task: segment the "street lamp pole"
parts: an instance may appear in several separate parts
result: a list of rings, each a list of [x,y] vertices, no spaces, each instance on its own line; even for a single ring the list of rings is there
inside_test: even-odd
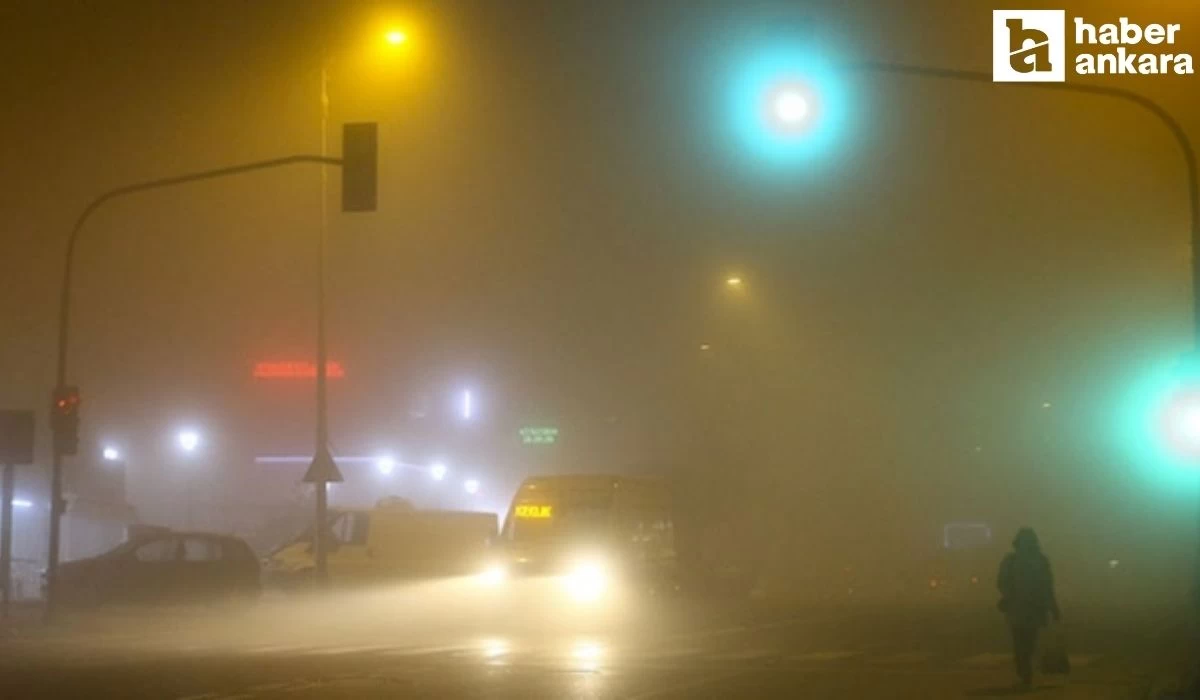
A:
[[[1022,82],[1001,84],[1017,87],[1097,95],[1121,100],[1139,106],[1154,115],[1172,135],[1184,160],[1188,201],[1191,260],[1193,352],[1200,355],[1200,177],[1194,148],[1187,134],[1176,119],[1163,107],[1146,96],[1124,89],[1090,84]],[[995,84],[990,73],[881,62],[865,62],[845,66],[850,70],[858,72],[893,74],[991,84]],[[1200,544],[1198,544],[1197,563],[1196,603],[1200,606]]]
[[[60,289],[57,336],[56,388],[66,385],[71,303],[71,284],[75,255],[81,231],[94,212],[107,202],[128,195],[200,181],[220,178],[249,172],[303,163],[315,163],[323,165],[343,165],[343,159],[324,156],[294,155],[141,182],[109,190],[92,200],[77,219],[68,237]],[[61,517],[64,511],[62,492],[62,453],[56,439],[52,448],[50,514],[46,575],[47,591],[45,617],[48,621],[54,617],[56,598],[56,584],[61,534]]]
[[[1118,99],[1137,105],[1154,115],[1170,132],[1184,160],[1189,208],[1189,224],[1191,251],[1193,343],[1200,352],[1200,179],[1195,151],[1187,134],[1176,119],[1158,103],[1136,92],[1114,87],[1063,82],[1055,83],[1050,82],[994,83],[991,73],[882,62],[863,62],[844,66],[852,72],[895,74],[936,79],[943,79],[1027,88],[1096,95]]]
[[[321,166],[320,217],[317,252],[317,283],[316,376],[315,383],[316,413],[315,458],[320,459],[328,453],[326,312],[326,259],[328,204],[328,169]],[[314,552],[315,566],[315,585],[322,588],[327,581],[327,549],[326,534],[328,486],[326,480],[314,481],[315,496]],[[321,156],[326,158],[328,150],[329,99],[328,88],[328,58],[322,58],[320,96],[321,104]]]

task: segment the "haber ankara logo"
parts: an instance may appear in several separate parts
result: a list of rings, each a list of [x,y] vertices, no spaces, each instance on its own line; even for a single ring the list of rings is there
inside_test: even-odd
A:
[[[994,10],[992,24],[993,82],[1062,82],[1066,79],[1065,10]]]

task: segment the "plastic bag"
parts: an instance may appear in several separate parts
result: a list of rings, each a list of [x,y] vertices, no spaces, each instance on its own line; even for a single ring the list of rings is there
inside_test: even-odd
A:
[[[1070,673],[1070,660],[1067,652],[1065,636],[1060,625],[1055,625],[1054,629],[1047,635],[1041,658],[1040,669],[1043,675],[1064,675]]]

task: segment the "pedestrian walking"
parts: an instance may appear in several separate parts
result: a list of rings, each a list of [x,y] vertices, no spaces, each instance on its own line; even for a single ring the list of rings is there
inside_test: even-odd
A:
[[[1012,634],[1014,661],[1021,688],[1032,688],[1033,674],[1033,659],[1039,634],[1050,618],[1057,622],[1061,616],[1054,589],[1054,581],[1050,562],[1041,550],[1039,539],[1032,528],[1019,529],[1013,541],[1013,551],[1002,560],[996,583],[1002,597],[998,607],[1004,613]]]

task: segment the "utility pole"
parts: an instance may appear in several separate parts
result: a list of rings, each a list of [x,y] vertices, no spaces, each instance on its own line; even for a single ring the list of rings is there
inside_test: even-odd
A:
[[[11,573],[12,547],[13,501],[15,493],[15,465],[7,462],[3,467],[2,487],[0,487],[0,496],[3,500],[0,506],[0,550],[0,583],[3,587],[0,602],[0,619],[7,619],[9,615],[9,608],[11,596],[12,577]]]
[[[314,459],[305,480],[313,482],[315,493],[314,551],[315,569],[314,586],[320,590],[327,585],[327,561],[328,485],[330,481],[341,482],[342,478],[328,446],[327,374],[326,289],[326,261],[328,206],[328,171],[322,166],[320,173],[321,178],[320,199],[320,217],[317,246],[317,318],[315,391],[316,395],[316,426]],[[329,96],[328,91],[328,61],[323,59],[320,84],[321,132],[321,156],[325,157],[328,147]]]
[[[72,273],[78,241],[84,225],[95,211],[107,202],[128,195],[200,181],[221,178],[249,172],[303,163],[341,166],[343,171],[344,201],[348,196],[353,201],[343,204],[344,211],[373,211],[375,207],[377,155],[374,151],[377,143],[375,123],[346,124],[344,131],[347,156],[340,158],[312,155],[295,155],[145,181],[109,190],[92,200],[78,218],[68,238],[60,290],[57,345],[56,400],[63,394],[78,397],[77,389],[65,386],[68,355]],[[55,428],[55,444],[52,454],[51,495],[51,512],[46,577],[48,587],[45,614],[47,622],[54,617],[56,605],[56,578],[58,566],[61,519],[63,511],[62,488],[62,455],[74,453],[60,445],[59,430]],[[346,183],[353,185],[347,190]],[[324,298],[322,289],[319,298]]]
[[[1186,359],[1188,364],[1194,366],[1200,354],[1200,170],[1195,149],[1187,133],[1175,117],[1157,102],[1139,93],[1121,88],[1083,83],[1059,82],[1002,83],[1006,89],[1038,90],[1080,94],[1115,99],[1138,107],[1156,118],[1172,137],[1182,158],[1185,172],[1184,182],[1187,205],[1189,233],[1193,338],[1193,356]],[[897,75],[921,78],[977,83],[991,86],[995,85],[991,73],[916,65],[881,62],[865,62],[844,66],[850,71],[864,73]],[[1200,545],[1195,562],[1195,601],[1200,612]]]

